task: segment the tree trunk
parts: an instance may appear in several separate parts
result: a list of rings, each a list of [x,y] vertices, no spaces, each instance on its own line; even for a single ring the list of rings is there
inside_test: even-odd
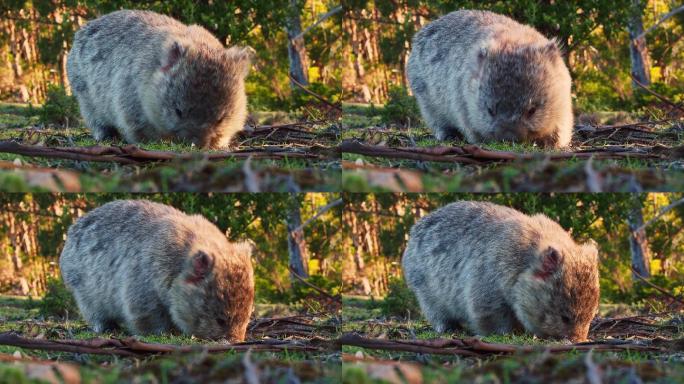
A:
[[[628,224],[630,231],[630,235],[629,239],[633,272],[632,274],[634,283],[640,281],[638,275],[644,278],[650,277],[649,262],[650,261],[648,242],[646,236],[645,229],[639,229],[644,223],[642,211],[642,203],[640,197],[637,195],[633,197],[632,207],[628,219]]]
[[[300,202],[296,196],[291,196],[290,208],[287,219],[289,263],[291,280],[293,284],[298,281],[294,274],[304,278],[308,277],[308,273],[306,267],[306,243],[303,237],[303,230],[298,228],[302,225],[300,210]]]
[[[633,77],[632,86],[634,91],[642,89],[637,85],[636,81],[644,85],[650,85],[650,69],[649,56],[645,37],[636,38],[644,31],[642,18],[643,8],[642,0],[632,0],[632,11],[628,24],[628,28],[630,43],[631,73]]]
[[[303,85],[308,85],[306,73],[307,59],[303,36],[297,37],[302,32],[301,21],[301,4],[299,0],[289,0],[289,13],[286,24],[286,30],[288,38],[289,75],[297,82]],[[297,85],[291,79],[290,83],[292,89],[298,89]]]

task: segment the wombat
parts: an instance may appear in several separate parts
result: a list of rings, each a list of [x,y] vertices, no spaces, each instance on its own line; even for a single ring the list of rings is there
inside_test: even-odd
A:
[[[437,332],[465,328],[480,335],[526,330],[540,337],[565,338],[575,341],[587,339],[590,323],[598,309],[599,287],[596,246],[592,244],[576,244],[568,233],[558,224],[542,214],[528,216],[510,208],[484,202],[461,201],[447,205],[425,216],[414,225],[402,261],[404,276],[408,286],[416,295],[422,311]]]
[[[252,310],[254,295],[254,280],[249,243],[230,243],[219,229],[200,215],[187,215],[170,206],[143,200],[122,200],[108,203],[91,211],[79,219],[69,228],[65,245],[60,257],[61,274],[68,289],[73,292],[81,314],[97,333],[122,327],[134,334],[155,334],[177,330],[200,337],[214,339],[225,338],[235,342],[243,340]]]
[[[571,92],[571,78],[556,42],[546,38],[534,29],[501,15],[485,11],[462,10],[450,13],[427,25],[415,35],[407,67],[407,77],[424,119],[439,140],[446,140],[462,134],[468,142],[474,143],[503,140],[533,142],[552,147],[567,147],[572,139],[573,123]]]
[[[120,136],[130,143],[154,140],[178,138],[188,140],[202,147],[225,147],[236,133],[243,129],[247,113],[244,80],[249,71],[251,56],[249,49],[233,47],[227,49],[208,31],[197,25],[187,26],[169,17],[147,11],[122,10],[111,13],[89,22],[76,33],[73,46],[68,56],[67,71],[72,90],[78,101],[86,124],[97,141]]]

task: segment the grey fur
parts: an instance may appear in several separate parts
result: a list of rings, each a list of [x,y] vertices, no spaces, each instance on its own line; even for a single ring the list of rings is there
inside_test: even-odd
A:
[[[425,216],[414,225],[402,261],[404,277],[411,290],[416,294],[422,311],[427,319],[439,333],[463,327],[478,334],[506,333],[524,329],[541,337],[564,337],[574,340],[586,339],[590,322],[598,309],[599,289],[596,246],[590,243],[578,245],[560,225],[541,214],[529,216],[510,208],[484,202],[461,201],[447,205]]]
[[[233,47],[226,49],[209,31],[197,25],[187,26],[169,17],[147,11],[122,10],[108,14],[89,22],[76,33],[73,45],[68,57],[67,70],[73,93],[78,100],[82,114],[95,139],[100,140],[120,136],[130,143],[164,139],[185,139],[203,147],[225,147],[236,133],[243,129],[247,114],[244,80],[249,70],[251,55],[249,49]]]
[[[446,140],[461,134],[471,143],[503,140],[537,142],[544,145],[558,147],[568,146],[572,137],[573,123],[570,75],[555,41],[549,40],[531,27],[520,24],[505,16],[485,11],[459,10],[448,14],[428,24],[415,35],[407,67],[407,77],[424,119],[439,140]]]
[[[226,338],[237,341],[243,340],[252,309],[254,294],[254,279],[250,256],[252,247],[247,243],[229,243],[225,235],[215,226],[200,215],[187,215],[169,206],[142,200],[122,200],[108,203],[91,211],[79,219],[69,228],[65,245],[60,258],[60,268],[64,282],[74,295],[82,315],[97,333],[123,326],[133,334],[161,333],[176,330],[206,338]]]

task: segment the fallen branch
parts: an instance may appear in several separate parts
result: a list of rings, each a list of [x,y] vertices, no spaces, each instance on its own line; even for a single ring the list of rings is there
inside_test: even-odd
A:
[[[355,334],[345,334],[337,340],[340,345],[348,345],[371,349],[388,350],[429,354],[475,356],[495,354],[505,354],[543,352],[556,353],[575,351],[587,351],[591,350],[604,352],[605,351],[663,351],[663,348],[638,344],[628,341],[618,343],[606,342],[596,342],[567,345],[524,346],[485,342],[476,338],[464,339],[403,340],[393,340],[366,338]]]
[[[627,130],[631,130],[636,132],[651,133],[649,134],[657,133],[652,129],[646,129],[642,128],[645,127],[667,123],[672,122],[672,119],[661,119],[663,120],[646,121],[642,122],[630,123],[614,125],[607,125],[587,128],[585,127],[580,127],[576,132],[594,134],[613,133],[616,131],[624,129]]]
[[[266,336],[270,337],[291,336],[310,337],[314,335],[330,334],[331,336],[337,329],[332,325],[323,325],[314,323],[311,319],[311,316],[305,316],[299,315],[297,316],[270,318],[263,318],[257,319],[250,323],[248,330],[249,337],[258,338]]]
[[[540,159],[559,160],[576,159],[574,158],[585,159],[593,158],[597,160],[608,159],[641,158],[661,159],[663,156],[651,153],[639,152],[624,148],[608,148],[600,150],[569,152],[534,153],[520,153],[505,151],[497,151],[484,149],[474,145],[470,145],[447,147],[443,146],[433,147],[409,147],[395,148],[391,147],[365,144],[355,140],[346,140],[338,147],[342,153],[352,153],[369,156],[393,158],[452,163],[479,164],[490,162]]]
[[[129,165],[151,162],[204,158],[208,160],[222,160],[234,158],[245,159],[251,157],[255,159],[281,159],[290,158],[323,159],[330,158],[324,154],[330,149],[320,146],[315,146],[305,150],[274,147],[234,151],[230,152],[226,151],[180,153],[168,151],[144,150],[134,145],[116,146],[63,147],[46,147],[20,144],[14,141],[0,141],[0,152],[11,153],[27,156],[64,159],[81,161],[112,162]]]
[[[325,123],[325,120],[318,120],[316,121],[311,121],[292,123],[270,125],[256,126],[253,130],[249,131],[241,131],[239,134],[246,137],[255,136],[260,136],[266,134],[271,134],[275,131],[284,130],[298,133],[307,134],[312,134],[314,133],[308,130],[299,129],[302,127]]]
[[[150,354],[169,353],[188,353],[200,351],[211,353],[234,351],[240,352],[249,350],[264,352],[307,351],[323,351],[328,349],[326,345],[327,341],[319,339],[307,341],[281,340],[270,339],[232,344],[178,345],[142,342],[132,337],[121,339],[113,338],[109,339],[97,338],[85,340],[54,340],[25,338],[13,332],[0,333],[0,345],[8,345],[21,348],[53,351],[107,355],[114,355],[126,357],[139,357]]]

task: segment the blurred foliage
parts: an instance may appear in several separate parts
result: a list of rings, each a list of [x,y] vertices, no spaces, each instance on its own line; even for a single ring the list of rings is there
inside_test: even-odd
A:
[[[75,300],[60,278],[49,277],[47,281],[47,288],[44,296],[39,305],[39,313],[45,317],[53,317],[74,319],[74,318],[78,317],[79,311]]]
[[[393,123],[405,126],[416,125],[421,119],[420,111],[416,100],[413,96],[409,95],[406,88],[399,86],[390,87],[388,100],[381,112],[381,116],[384,122],[389,123]]]
[[[302,299],[309,291],[301,289],[293,291],[288,269],[287,220],[290,196],[300,201],[302,221],[309,219],[323,206],[340,197],[336,194],[298,194],[294,195],[274,193],[246,194],[207,194],[169,193],[165,194],[0,194],[0,251],[9,256],[0,260],[0,293],[30,294],[38,297],[50,289],[50,278],[59,276],[58,260],[69,226],[80,216],[98,206],[117,199],[146,199],[170,205],[189,214],[200,214],[216,225],[231,241],[250,240],[255,244],[256,250],[253,256],[253,264],[255,269],[256,297],[257,302],[295,302]],[[341,206],[337,206],[309,223],[303,230],[307,256],[306,262],[312,283],[318,285],[332,293],[339,292],[342,244],[340,240]]]
[[[72,125],[76,125],[80,117],[78,102],[74,96],[68,95],[63,87],[52,84],[48,86],[46,99],[44,104],[40,108],[39,113],[40,121],[45,124]]]
[[[421,315],[421,311],[416,297],[406,284],[403,278],[392,277],[389,281],[388,290],[387,294],[381,304],[382,313],[388,316],[400,316],[410,318],[419,318]]]
[[[661,194],[657,193],[647,194],[548,194],[517,193],[513,194],[345,194],[346,206],[344,214],[345,230],[349,235],[345,267],[342,278],[346,293],[382,296],[391,291],[393,278],[401,278],[401,258],[412,226],[421,217],[433,210],[457,200],[484,200],[511,207],[528,214],[543,213],[568,230],[577,242],[596,241],[599,251],[602,300],[606,302],[636,302],[658,294],[656,289],[633,281],[631,274],[631,257],[629,241],[628,215],[634,204],[633,196],[643,205],[642,212],[644,221],[651,219],[663,208],[672,202],[684,197],[683,193]],[[651,255],[650,266],[652,277],[650,281],[676,294],[684,289],[684,206],[680,205],[649,225],[646,229],[649,250]]]

